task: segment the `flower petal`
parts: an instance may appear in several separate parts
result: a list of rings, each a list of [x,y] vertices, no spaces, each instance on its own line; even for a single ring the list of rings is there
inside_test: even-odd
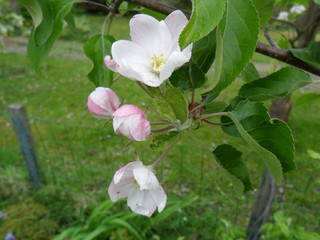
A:
[[[110,198],[113,202],[115,202],[119,199],[123,198],[128,197],[128,195],[131,189],[136,187],[133,182],[129,182],[122,184],[115,184],[114,181],[112,181],[108,189],[108,193]]]
[[[139,14],[134,16],[130,21],[130,33],[132,41],[144,47],[148,50],[151,55],[155,54],[160,55],[158,54],[163,54],[167,56],[172,50],[173,43],[171,34],[166,24],[162,21],[160,22],[154,18],[150,16],[143,14]]]
[[[135,141],[145,141],[149,136],[151,131],[150,126],[150,122],[145,118],[141,115],[132,115],[134,116],[130,116],[129,121],[130,127],[130,131],[131,135]]]
[[[167,196],[165,192],[161,186],[159,188],[148,191],[150,192],[150,194],[158,207],[158,212],[162,212],[164,208],[166,205],[167,200]]]
[[[138,214],[144,215],[150,217],[154,212],[157,206],[152,198],[148,193],[144,191],[140,191],[140,190],[136,188],[137,189],[132,189],[129,194],[127,202],[128,206],[130,207],[132,211]]]
[[[163,67],[162,71],[160,73],[160,81],[163,81],[169,78],[172,74],[175,69],[181,66],[185,63],[189,61],[190,57],[185,54],[182,52],[173,52],[170,56],[167,61]]]
[[[143,163],[140,161],[135,161],[129,163],[125,166],[119,169],[115,174],[113,180],[115,184],[119,184],[129,182],[127,181],[132,180],[133,183],[133,169],[139,167],[143,166]]]
[[[115,61],[112,59],[111,58],[108,54],[106,57],[105,55],[104,61],[105,65],[111,70],[115,72],[118,72],[119,64]]]
[[[143,110],[142,110],[138,107],[134,105],[130,104],[127,104],[122,106],[114,112],[113,117],[119,117],[128,116],[136,114],[141,114],[139,115],[145,116],[145,114]]]
[[[142,166],[133,169],[133,174],[135,179],[139,185],[140,186],[140,190],[144,190],[157,189],[160,185],[155,175],[148,167]]]
[[[164,21],[166,24],[172,36],[173,42],[174,43],[173,50],[176,51],[180,51],[180,48],[178,42],[179,37],[183,29],[184,29],[188,22],[188,20],[184,14],[179,10],[177,10],[172,12],[171,12]]]

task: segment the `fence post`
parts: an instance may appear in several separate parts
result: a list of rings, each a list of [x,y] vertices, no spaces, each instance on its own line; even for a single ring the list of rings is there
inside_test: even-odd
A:
[[[24,157],[29,175],[33,184],[36,189],[40,189],[41,185],[41,180],[40,173],[37,161],[37,157],[33,140],[25,109],[23,105],[19,104],[11,104],[8,109],[10,113],[11,119],[13,123],[16,134],[19,141],[20,147]]]

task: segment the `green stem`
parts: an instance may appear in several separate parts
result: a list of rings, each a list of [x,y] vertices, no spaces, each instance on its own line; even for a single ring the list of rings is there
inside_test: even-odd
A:
[[[203,115],[195,118],[198,120],[200,120],[213,117],[218,116],[225,116],[227,115],[226,112],[217,112],[219,113],[215,113],[204,115]]]

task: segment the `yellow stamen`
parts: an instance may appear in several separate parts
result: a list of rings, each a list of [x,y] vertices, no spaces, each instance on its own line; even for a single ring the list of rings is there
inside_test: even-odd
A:
[[[167,60],[168,59],[164,57],[164,54],[156,55],[155,53],[150,60],[151,68],[152,66],[152,71],[158,75],[159,75],[163,67]]]

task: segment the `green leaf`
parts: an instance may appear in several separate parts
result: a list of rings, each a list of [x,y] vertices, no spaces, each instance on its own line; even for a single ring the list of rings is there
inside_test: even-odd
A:
[[[180,133],[175,131],[173,132],[169,132],[162,134],[157,135],[152,141],[151,145],[150,143],[150,148],[153,150],[161,150],[165,149],[176,140],[179,134]]]
[[[270,117],[268,113],[268,109],[261,103],[248,101],[249,100],[244,100],[239,98],[235,98],[231,103],[225,110],[233,113],[236,117],[245,130],[245,131],[249,131],[259,127],[271,121]],[[225,124],[227,124],[222,126],[222,130],[232,136],[241,137],[241,135],[238,130],[235,124],[231,122],[231,120],[227,117],[223,116],[220,121]]]
[[[63,27],[63,20],[67,15],[71,11],[74,0],[57,0],[48,2],[46,1],[41,1],[40,3],[43,13],[43,20],[39,26],[35,30],[35,27],[30,35],[28,45],[28,58],[31,64],[31,66],[37,70],[39,69],[40,65],[48,55],[52,47],[55,42],[59,37],[62,31]]]
[[[217,25],[221,19],[223,15],[225,8],[225,4],[226,0],[192,0],[193,5],[192,14],[189,22],[184,29],[181,34],[179,40],[179,44],[182,50],[183,49],[193,42],[194,42],[202,38],[211,32]]]
[[[295,100],[294,105],[295,106],[299,106],[301,105],[310,103],[312,101],[316,100],[320,98],[320,94],[316,93],[308,93],[304,94],[300,96]]]
[[[174,71],[169,80],[173,86],[181,90],[190,90],[194,89],[199,88],[206,82],[206,78],[205,76],[199,68],[190,60],[188,64],[188,66],[184,66]]]
[[[112,43],[116,40],[111,36],[103,36],[99,34],[92,37],[85,43],[84,47],[84,51],[87,57],[92,60],[93,64],[93,68],[92,69],[87,76],[96,86],[106,86],[106,87],[110,86],[113,78],[113,72],[106,67],[104,63],[104,57],[107,55],[111,55],[111,49]]]
[[[294,143],[291,131],[285,123],[279,120],[275,120],[271,121],[266,108],[261,103],[238,99],[237,97],[225,111],[229,111],[222,118],[222,122],[234,122],[222,127],[222,128],[226,133],[236,136],[235,132],[244,139],[255,152],[260,156],[278,183],[280,182],[282,177],[282,171],[287,172],[295,169],[294,154]]]
[[[271,152],[260,145],[245,129],[241,124],[234,113],[230,112],[226,113],[226,114],[235,124],[241,136],[247,143],[260,157],[268,168],[277,183],[280,183],[282,180],[282,168],[280,162],[276,156]],[[274,138],[277,136],[271,136]]]
[[[236,0],[228,0],[226,14],[224,18],[218,26],[217,33],[217,52],[216,50],[215,72],[214,79],[218,81],[214,89],[205,94],[218,93],[230,85],[246,66],[250,60],[255,50],[259,32],[259,19],[255,8],[249,0],[242,1]]]
[[[260,21],[260,26],[263,26],[268,23],[272,16],[273,16],[274,8],[274,0],[254,0],[252,1],[258,12]]]
[[[242,153],[233,147],[229,145],[224,144],[217,147],[213,152],[213,154],[216,160],[220,165],[226,172],[232,183],[238,195],[242,193],[253,189],[249,176],[248,171],[246,166],[242,160]]]
[[[254,65],[255,64],[249,63],[242,73],[241,74],[240,78],[241,76],[242,80],[248,83],[249,82],[251,82],[260,78],[260,75],[258,71]]]
[[[200,40],[194,43],[192,51],[192,56],[187,66],[183,66],[174,72],[170,78],[171,84],[181,90],[190,90],[200,88],[207,80],[205,75],[210,68],[214,60],[215,56],[216,40],[216,35],[214,30],[212,32]]]
[[[164,87],[163,85],[164,89],[162,92],[158,86],[157,88],[145,86],[153,97],[160,113],[164,116],[172,120],[178,119],[182,125],[188,118],[188,103],[185,97],[182,92],[173,86],[171,85],[169,81],[166,81]]]
[[[36,28],[39,26],[43,18],[42,13],[42,12],[41,8],[37,0],[17,0],[18,3],[24,6],[32,18],[35,29]]]
[[[192,56],[191,58],[193,63],[201,70],[203,74],[206,74],[210,68],[215,58],[216,44],[216,31],[213,31],[206,36],[193,44],[192,52]]]
[[[281,164],[284,173],[296,169],[294,158],[294,142],[291,130],[290,129],[287,124],[277,119],[274,119],[272,125],[271,123],[262,127],[253,130],[249,132],[251,136],[259,145],[273,153],[279,160]]]
[[[312,81],[309,75],[303,71],[299,69],[291,67],[286,67],[270,75],[260,79],[253,81],[242,86],[239,92],[240,97],[251,99],[249,100],[262,101],[267,100],[275,98],[283,97],[297,89],[298,89],[311,83]]]
[[[320,49],[320,42],[309,42],[307,48],[301,49],[290,49],[291,53],[296,57],[308,63],[317,67],[320,67],[320,53],[319,55]]]
[[[225,102],[219,101],[212,101],[214,102],[210,102],[210,103],[205,105],[203,112],[203,114],[209,114],[213,113],[222,112],[225,108],[226,110],[227,104]]]

